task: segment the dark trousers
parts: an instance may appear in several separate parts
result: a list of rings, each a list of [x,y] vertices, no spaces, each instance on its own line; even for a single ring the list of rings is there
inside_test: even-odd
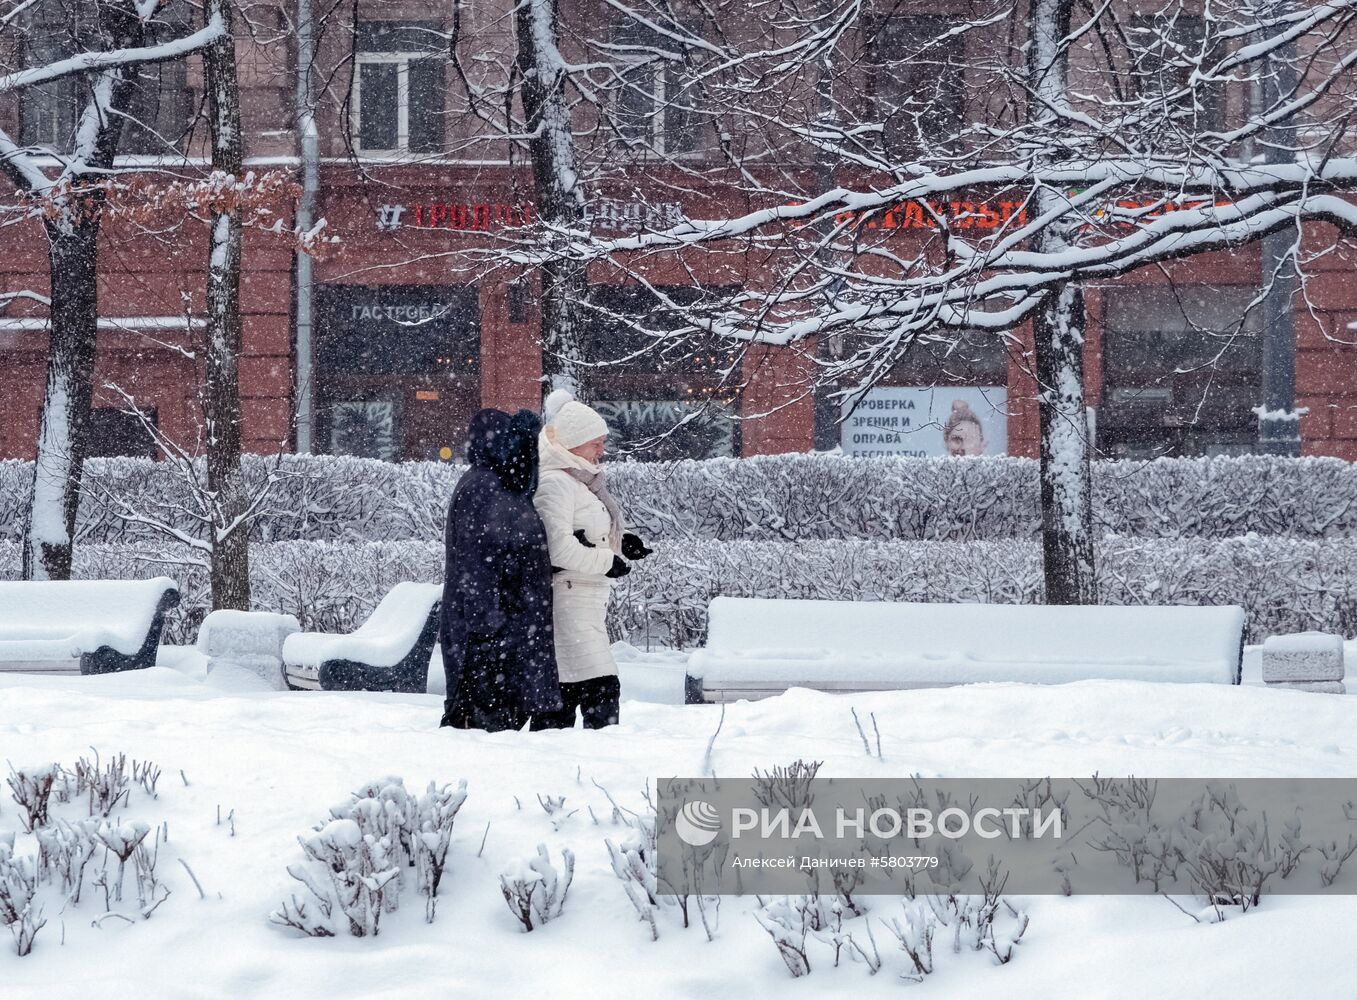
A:
[[[492,732],[521,729],[526,721],[525,713],[519,708],[517,698],[505,686],[498,684],[477,684],[475,675],[463,679],[453,697],[445,699],[445,712],[439,725],[461,729],[476,729]]]
[[[536,730],[574,728],[577,707],[582,714],[584,727],[588,729],[598,729],[618,723],[620,688],[620,680],[615,674],[573,683],[560,683],[563,708],[557,712],[535,713],[530,720],[530,729]]]

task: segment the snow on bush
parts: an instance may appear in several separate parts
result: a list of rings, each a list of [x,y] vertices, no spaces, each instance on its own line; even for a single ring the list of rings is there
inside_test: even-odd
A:
[[[616,843],[612,838],[604,838],[612,869],[641,921],[647,925],[652,941],[659,940],[658,914],[667,909],[680,915],[683,929],[692,926],[694,908],[710,942],[714,939],[719,920],[721,896],[695,895],[672,891],[670,886],[661,887],[658,878],[657,843],[657,810],[648,788],[645,794],[646,809],[640,812],[621,807],[607,790],[600,787],[612,806],[612,822],[624,828],[625,832]],[[703,867],[710,852],[729,848],[728,844],[714,845],[705,848],[695,848],[696,855],[683,863],[686,872],[690,863]]]
[[[46,924],[40,898],[45,884],[53,887],[46,892],[59,894],[60,911],[79,906],[87,878],[92,887],[103,890],[104,914],[93,922],[96,927],[112,916],[133,923],[121,905],[130,861],[136,888],[136,915],[147,920],[171,894],[156,872],[164,831],[141,820],[107,818],[114,807],[129,805],[132,780],[140,784],[150,798],[155,798],[154,785],[160,771],[153,763],[133,761],[133,779],[128,778],[124,753],[112,758],[108,766],[100,766],[97,751],[93,761],[82,757],[70,772],[54,762],[26,768],[10,765],[8,781],[11,797],[21,808],[20,822],[36,843],[36,855],[17,853],[15,833],[0,832],[0,923],[10,927],[19,956],[30,954],[38,931]],[[68,819],[54,814],[54,810],[79,801],[86,806],[89,818]]]
[[[714,596],[934,602],[1039,603],[1042,594],[1040,546],[1034,542],[901,542],[817,541],[790,543],[695,541],[656,544],[656,552],[613,588],[610,624],[614,639],[689,647],[705,640],[707,606]],[[1270,635],[1314,630],[1357,637],[1357,537],[1323,540],[1248,536],[1224,539],[1105,539],[1099,556],[1101,599],[1110,604],[1238,604],[1248,612],[1248,641],[1259,642]],[[251,585],[255,610],[294,614],[306,631],[346,632],[354,630],[398,581],[440,582],[443,574],[443,546],[432,542],[353,543],[291,542],[256,545],[252,550]],[[165,562],[178,562],[188,554],[173,546],[84,544],[76,547],[74,569],[77,578],[143,578],[163,574]],[[183,602],[168,615],[164,643],[190,644],[210,604],[207,573],[199,567],[179,566],[175,572]],[[0,578],[19,575],[18,545],[0,542]]]
[[[609,482],[638,529],[651,539],[708,539],[725,541],[890,540],[978,541],[1040,537],[1037,461],[1005,457],[958,459],[852,459],[820,454],[790,454],[741,459],[610,465]],[[1106,533],[1148,538],[1192,537],[1218,539],[1249,533],[1314,539],[1357,536],[1357,466],[1333,458],[1242,457],[1095,462],[1095,519]],[[431,541],[441,539],[447,502],[463,468],[443,463],[392,463],[347,457],[288,455],[280,460],[246,455],[245,476],[255,482],[276,471],[267,511],[251,528],[252,541]],[[102,498],[112,495],[190,535],[201,532],[202,524],[184,513],[192,505],[171,465],[141,458],[89,459],[85,474],[92,484],[82,504],[77,538],[85,542],[146,542],[162,538],[151,527],[121,520]],[[0,460],[0,539],[18,540],[32,480],[32,463]]]
[[[40,765],[15,768],[12,764],[7,782],[11,792],[11,796],[23,811],[21,819],[25,832],[31,832],[47,824],[50,798],[60,772],[59,766],[54,763],[45,763]]]
[[[1261,903],[1269,880],[1290,878],[1306,857],[1317,858],[1321,885],[1328,886],[1336,880],[1344,864],[1357,852],[1357,836],[1349,835],[1341,845],[1334,839],[1312,843],[1303,839],[1302,816],[1284,817],[1271,829],[1265,812],[1255,813],[1240,799],[1234,784],[1211,781],[1183,813],[1170,819],[1154,815],[1156,784],[1150,780],[1099,778],[1096,774],[1082,791],[1101,807],[1100,831],[1093,848],[1109,853],[1139,881],[1155,887],[1168,880],[1186,881],[1194,887],[1206,906],[1192,916],[1200,922],[1218,922],[1235,909],[1242,914]],[[1349,821],[1357,819],[1351,803],[1345,803],[1342,812]]]
[[[0,834],[0,923],[8,927],[14,936],[17,954],[22,957],[30,954],[36,934],[45,924],[42,909],[34,903],[41,873],[34,858],[14,855],[14,834]]]
[[[455,818],[466,798],[466,781],[454,788],[430,783],[422,797],[410,794],[399,777],[387,777],[362,786],[347,802],[330,809],[330,819],[317,825],[310,835],[297,837],[306,859],[300,864],[289,866],[287,872],[304,886],[308,894],[301,899],[294,895],[269,917],[273,922],[315,937],[330,937],[344,931],[355,937],[378,936],[382,914],[396,911],[407,868],[413,868],[416,891],[426,897],[425,919],[432,923]]]
[[[575,856],[569,848],[562,848],[562,871],[558,871],[551,861],[545,844],[539,844],[535,856],[516,859],[508,864],[499,876],[502,894],[511,912],[527,932],[558,917],[562,912],[574,874]]]

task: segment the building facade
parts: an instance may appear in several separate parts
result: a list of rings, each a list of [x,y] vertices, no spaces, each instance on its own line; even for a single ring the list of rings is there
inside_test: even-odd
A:
[[[320,139],[316,216],[325,220],[324,241],[304,284],[288,235],[302,184],[292,7],[258,7],[240,45],[250,168],[258,178],[284,179],[246,235],[243,284],[244,340],[240,366],[244,447],[263,454],[298,448],[395,460],[457,460],[469,417],[481,406],[536,408],[543,394],[537,274],[505,252],[537,223],[531,167],[521,150],[480,128],[472,92],[487,93],[513,63],[508,4],[472,4],[458,25],[428,3],[364,3],[358,24],[335,23],[319,34],[313,88]],[[1259,249],[1249,245],[1087,286],[1086,385],[1097,452],[1110,458],[1247,453],[1255,448],[1262,370]],[[744,255],[655,264],[643,281],[603,265],[590,268],[588,357],[610,361],[585,375],[589,394],[638,457],[748,455],[811,450],[817,443],[813,345],[737,351],[716,341],[669,352],[643,349],[626,317],[655,315],[655,302],[772,280],[786,261]],[[207,249],[203,222],[172,209],[109,214],[102,229],[94,455],[157,453],[123,401],[126,392],[168,438],[191,450],[201,447],[201,321]],[[1028,328],[980,336],[915,349],[852,407],[832,436],[849,454],[1036,454],[1038,430]],[[609,112],[580,110],[581,160],[592,170],[590,220],[596,231],[623,233],[750,210],[718,137],[679,111],[665,70],[641,61],[624,72]],[[1347,255],[1314,228],[1306,231],[1307,284],[1294,302],[1303,453],[1357,459],[1357,293]],[[33,457],[46,361],[44,298],[50,296],[42,228],[30,220],[0,230],[0,459]],[[153,180],[203,169],[193,109],[202,89],[200,66],[192,59],[147,70],[139,106],[155,137],[126,134],[124,164]],[[868,97],[904,105],[927,90],[929,114],[886,134],[903,148],[955,127],[971,111],[945,52],[868,77]],[[78,95],[46,86],[0,106],[0,126],[29,145],[61,142]],[[861,50],[915,34],[936,35],[936,12],[888,18]],[[926,207],[903,205],[878,223],[903,245],[930,230]],[[972,200],[941,207],[962,218],[1009,211],[978,190]],[[473,61],[448,58],[453,29],[472,39]],[[310,302],[310,337],[299,335],[299,301]]]

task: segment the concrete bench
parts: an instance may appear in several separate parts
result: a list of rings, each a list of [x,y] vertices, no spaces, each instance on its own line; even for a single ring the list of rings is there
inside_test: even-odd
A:
[[[1261,653],[1261,677],[1269,687],[1291,688],[1320,693],[1345,694],[1344,640],[1339,636],[1312,631],[1301,633],[1269,636],[1265,639]]]
[[[1062,683],[1093,678],[1231,684],[1240,683],[1245,615],[1239,607],[933,604],[715,598],[709,606],[708,644],[690,657],[685,698],[690,703],[758,699],[800,686],[834,693],[935,687],[984,682]]]
[[[101,674],[154,666],[167,611],[180,603],[179,589],[172,579],[161,577],[148,580],[0,581],[0,672],[59,674]]]
[[[403,582],[394,586],[357,630],[347,634],[301,632],[287,636],[283,644],[283,658],[288,684],[292,689],[384,691],[423,693],[427,690],[428,669],[438,631],[442,586]]]
[[[286,637],[300,631],[299,623],[293,615],[223,609],[209,613],[200,627],[195,647],[207,657],[207,670],[209,674],[217,670],[234,668],[252,672],[277,690],[286,690],[288,686],[282,660],[282,648]]]

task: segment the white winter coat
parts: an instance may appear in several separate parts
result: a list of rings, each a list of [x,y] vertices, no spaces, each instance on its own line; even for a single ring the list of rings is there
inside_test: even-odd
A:
[[[605,576],[617,554],[610,546],[611,519],[602,501],[584,484],[565,471],[572,467],[593,473],[598,468],[544,437],[539,440],[540,476],[533,503],[545,527],[552,566],[561,570],[553,574],[553,619],[558,672],[561,683],[573,683],[618,673],[606,631],[606,613],[612,581]],[[583,545],[573,532],[581,529],[593,548]]]

